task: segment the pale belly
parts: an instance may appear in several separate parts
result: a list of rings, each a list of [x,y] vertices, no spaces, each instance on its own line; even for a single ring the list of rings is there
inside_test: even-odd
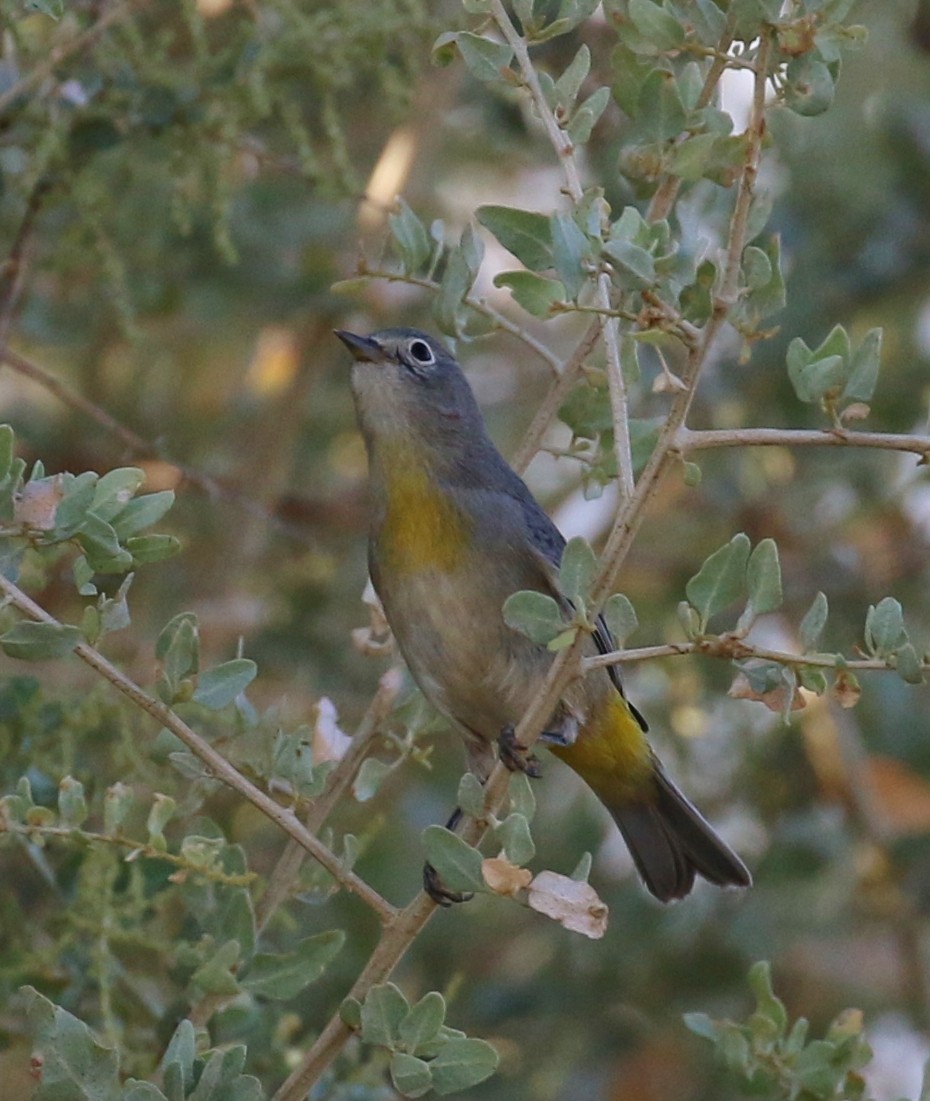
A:
[[[506,594],[491,593],[474,578],[432,570],[420,570],[395,579],[380,595],[398,645],[418,685],[433,705],[465,732],[489,742],[496,740],[504,726],[517,723],[539,689],[553,656],[505,625],[501,610]]]

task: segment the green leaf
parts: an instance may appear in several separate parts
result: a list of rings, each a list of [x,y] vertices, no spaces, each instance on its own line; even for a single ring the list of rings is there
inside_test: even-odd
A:
[[[404,1052],[395,1052],[392,1056],[389,1066],[392,1082],[399,1093],[404,1097],[415,1098],[421,1097],[433,1088],[432,1077],[429,1064],[423,1060]]]
[[[201,966],[196,969],[190,979],[190,986],[203,994],[214,995],[232,996],[240,993],[240,984],[232,972],[242,956],[240,946],[236,940],[228,940],[219,947]]]
[[[390,214],[388,219],[389,229],[399,250],[405,273],[414,275],[428,261],[431,251],[431,246],[428,234],[424,225],[405,201],[399,197],[396,201],[396,212]]]
[[[511,813],[493,829],[493,836],[496,842],[501,845],[507,858],[511,863],[522,866],[529,862],[535,854],[535,845],[532,838],[528,821],[521,813]]]
[[[784,101],[786,106],[797,114],[807,117],[818,115],[826,111],[832,103],[835,93],[835,79],[830,67],[816,57],[807,54],[789,62],[786,71],[786,85],[784,91]]]
[[[594,127],[610,102],[610,88],[603,86],[596,89],[575,111],[566,129],[568,135],[574,144],[584,144],[589,140]]]
[[[155,524],[164,516],[174,503],[175,496],[173,491],[165,490],[135,498],[113,519],[112,526],[118,538],[122,541]]]
[[[463,813],[474,816],[482,815],[484,804],[485,792],[481,781],[472,772],[468,771],[463,774],[459,783],[457,797],[457,804]]]
[[[638,245],[626,240],[609,240],[603,247],[604,254],[612,261],[615,271],[615,281],[623,289],[642,290],[652,285],[656,279],[654,259],[647,250]]]
[[[94,487],[92,506],[94,513],[105,521],[109,522],[124,509],[144,483],[145,475],[141,469],[132,467],[113,469],[99,478],[92,476],[91,483]]]
[[[399,1024],[397,1035],[400,1043],[407,1052],[414,1054],[424,1045],[434,1041],[445,1019],[446,1005],[441,993],[432,991],[425,995],[411,1008]]]
[[[151,534],[127,538],[125,542],[125,548],[131,556],[133,565],[141,565],[161,561],[174,556],[180,551],[180,542],[176,537],[164,534]]]
[[[124,821],[134,804],[134,794],[132,789],[121,782],[116,782],[106,790],[104,801],[104,831],[110,835],[115,835]]]
[[[82,639],[81,631],[76,626],[26,621],[20,621],[0,637],[0,646],[9,657],[21,660],[31,661],[56,659],[64,656],[71,652]]]
[[[120,546],[115,530],[110,524],[102,520],[91,511],[86,514],[83,524],[76,536],[90,563],[97,571],[105,573],[126,572],[132,565],[131,555]]]
[[[662,52],[677,49],[684,41],[684,29],[675,17],[651,0],[629,0],[629,16],[639,33],[653,44],[656,50]]]
[[[390,982],[370,987],[361,1007],[361,1037],[366,1042],[383,1046],[393,1049],[398,1042],[400,1025],[409,1012],[410,1007],[405,996],[395,984]]]
[[[766,538],[759,543],[750,555],[747,566],[747,582],[749,593],[749,604],[757,616],[775,611],[780,607],[783,599],[781,577],[777,546],[772,538]]]
[[[99,603],[100,633],[104,634],[123,629],[130,625],[131,620],[127,601],[128,592],[135,575],[131,573],[125,577],[116,594],[113,598],[101,597]]]
[[[164,828],[175,812],[177,807],[176,801],[170,796],[156,792],[153,797],[153,803],[147,818],[146,827],[148,834],[148,843],[162,849],[166,848],[163,835]]]
[[[898,674],[906,683],[915,684],[922,684],[924,680],[924,672],[921,661],[913,644],[909,642],[898,648],[894,655],[895,667]]]
[[[485,1080],[497,1069],[499,1057],[495,1049],[487,1042],[479,1039],[467,1038],[451,1040],[443,1046],[429,1065],[436,1094],[443,1095],[466,1089]]]
[[[459,32],[454,40],[469,71],[480,81],[488,83],[501,80],[501,71],[509,66],[513,56],[513,50],[506,44],[468,32]]]
[[[566,112],[572,108],[583,83],[590,70],[591,57],[589,47],[583,43],[579,48],[572,61],[553,85],[553,101],[552,106],[559,106]]]
[[[887,596],[876,606],[869,606],[865,626],[865,640],[870,653],[885,659],[906,643],[908,639],[903,620],[903,611],[899,601]]]
[[[511,811],[524,817],[528,822],[532,820],[536,807],[536,799],[529,778],[523,772],[513,772],[509,779],[509,795]]]
[[[562,592],[571,602],[586,601],[597,572],[597,559],[591,547],[583,537],[577,536],[569,540],[563,551],[559,571],[559,585]]]
[[[561,609],[553,597],[534,590],[523,590],[508,597],[503,606],[503,618],[507,625],[525,635],[536,644],[546,644],[562,632],[566,625],[563,619]]]
[[[583,265],[593,258],[593,250],[589,240],[570,215],[561,212],[551,216],[550,223],[553,262],[557,274],[564,288],[567,297],[574,299],[590,277]]]
[[[199,675],[196,689],[193,695],[194,701],[213,710],[218,710],[230,704],[245,690],[258,673],[256,663],[250,659],[238,658],[224,663]]]
[[[772,988],[770,966],[767,961],[759,961],[750,968],[748,979],[749,985],[756,998],[757,1004],[756,1012],[766,1018],[773,1026],[777,1036],[783,1036],[788,1023],[788,1017],[784,1004],[775,995]]]
[[[59,538],[68,538],[82,526],[95,500],[99,482],[94,472],[86,472],[64,483],[64,493],[55,510],[55,535]]]
[[[866,402],[870,401],[874,393],[879,373],[883,331],[879,328],[873,328],[868,333],[850,361],[848,379],[841,395],[845,400]]]
[[[174,617],[162,631],[156,641],[155,654],[162,664],[162,673],[167,689],[168,701],[173,701],[177,694],[182,679],[197,672],[199,661],[199,642],[197,620],[193,613],[185,612]]]
[[[422,835],[428,862],[433,866],[445,885],[453,890],[466,891],[482,891],[485,887],[481,869],[482,865],[482,854],[466,842],[462,838],[441,826],[434,825],[426,828]]]
[[[369,757],[361,765],[352,784],[352,792],[355,799],[359,802],[365,802],[371,799],[376,793],[381,782],[391,772],[391,765],[377,758]]]
[[[527,271],[507,271],[494,275],[493,284],[498,287],[505,286],[509,288],[516,302],[529,313],[537,317],[546,317],[554,305],[565,301],[567,296],[566,290],[562,283]]]
[[[294,997],[314,981],[318,980],[341,949],[345,940],[345,931],[337,929],[312,936],[299,942],[294,951],[280,954],[260,953],[254,957],[245,976],[241,981],[241,985],[254,995],[276,1000],[286,1000]]]
[[[787,355],[788,376],[800,401],[815,404],[820,403],[828,392],[838,392],[844,381],[845,373],[845,364],[841,355],[833,355],[820,359],[812,359],[813,355],[800,338],[794,338],[789,345]]]
[[[440,283],[440,288],[433,302],[433,313],[442,331],[450,335],[458,335],[464,321],[462,310],[464,301],[470,290],[474,281],[467,257],[461,245],[448,250],[445,267]]]
[[[750,551],[750,541],[744,533],[738,533],[730,541],[707,558],[696,575],[689,580],[686,587],[686,595],[691,605],[700,615],[700,631],[705,629],[709,619],[739,598],[744,590],[747,565]]]
[[[622,647],[628,637],[634,633],[638,626],[638,619],[634,608],[628,598],[623,594],[617,593],[608,598],[602,610],[602,614],[609,630],[618,647]]]
[[[551,233],[549,217],[543,214],[503,206],[488,205],[477,208],[477,220],[498,240],[501,245],[515,256],[531,271],[545,270],[553,266]]]
[[[684,1014],[682,1018],[685,1026],[693,1033],[716,1044],[719,1034],[717,1023],[706,1014],[701,1012],[690,1012]]]
[[[644,80],[639,95],[636,114],[637,129],[641,131],[647,140],[662,142],[676,137],[686,126],[687,114],[673,75],[663,70],[656,69]]]
[[[34,1101],[111,1101],[119,1095],[118,1052],[101,1042],[86,1024],[47,999],[30,985],[21,991],[25,1003],[27,1024],[36,1049],[42,1053],[41,1083],[33,1095]]]
[[[84,793],[84,787],[82,783],[70,776],[64,776],[59,783],[58,794],[58,811],[62,826],[68,828],[79,828],[87,819],[89,812]]]
[[[801,621],[799,628],[799,636],[803,654],[817,649],[828,617],[828,602],[824,592],[818,592],[811,606]]]

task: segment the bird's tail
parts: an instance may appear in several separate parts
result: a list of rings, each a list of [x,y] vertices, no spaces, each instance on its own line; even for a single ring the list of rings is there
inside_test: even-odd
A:
[[[598,793],[619,828],[645,886],[655,897],[664,902],[682,898],[690,892],[697,874],[716,885],[745,887],[751,884],[750,873],[738,856],[726,845],[700,813],[672,782],[656,758],[654,764],[652,792],[634,800],[614,801]]]
[[[704,818],[672,782],[648,745],[641,722],[618,692],[591,718],[572,745],[549,747],[585,780],[612,815],[629,849],[637,869],[647,889],[663,902],[684,897],[692,888],[696,874],[719,886],[749,886],[752,878],[742,861],[719,837]]]

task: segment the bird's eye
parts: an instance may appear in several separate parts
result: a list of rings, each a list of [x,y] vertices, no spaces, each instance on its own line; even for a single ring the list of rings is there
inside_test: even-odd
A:
[[[423,340],[413,340],[409,346],[409,354],[419,365],[432,365],[435,361],[435,357],[433,352],[429,345]]]

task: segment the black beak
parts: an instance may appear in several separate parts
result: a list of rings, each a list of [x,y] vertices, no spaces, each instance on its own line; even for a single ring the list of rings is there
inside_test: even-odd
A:
[[[384,353],[378,342],[371,338],[362,336],[346,331],[337,329],[333,332],[345,345],[357,361],[377,362],[384,358]]]

